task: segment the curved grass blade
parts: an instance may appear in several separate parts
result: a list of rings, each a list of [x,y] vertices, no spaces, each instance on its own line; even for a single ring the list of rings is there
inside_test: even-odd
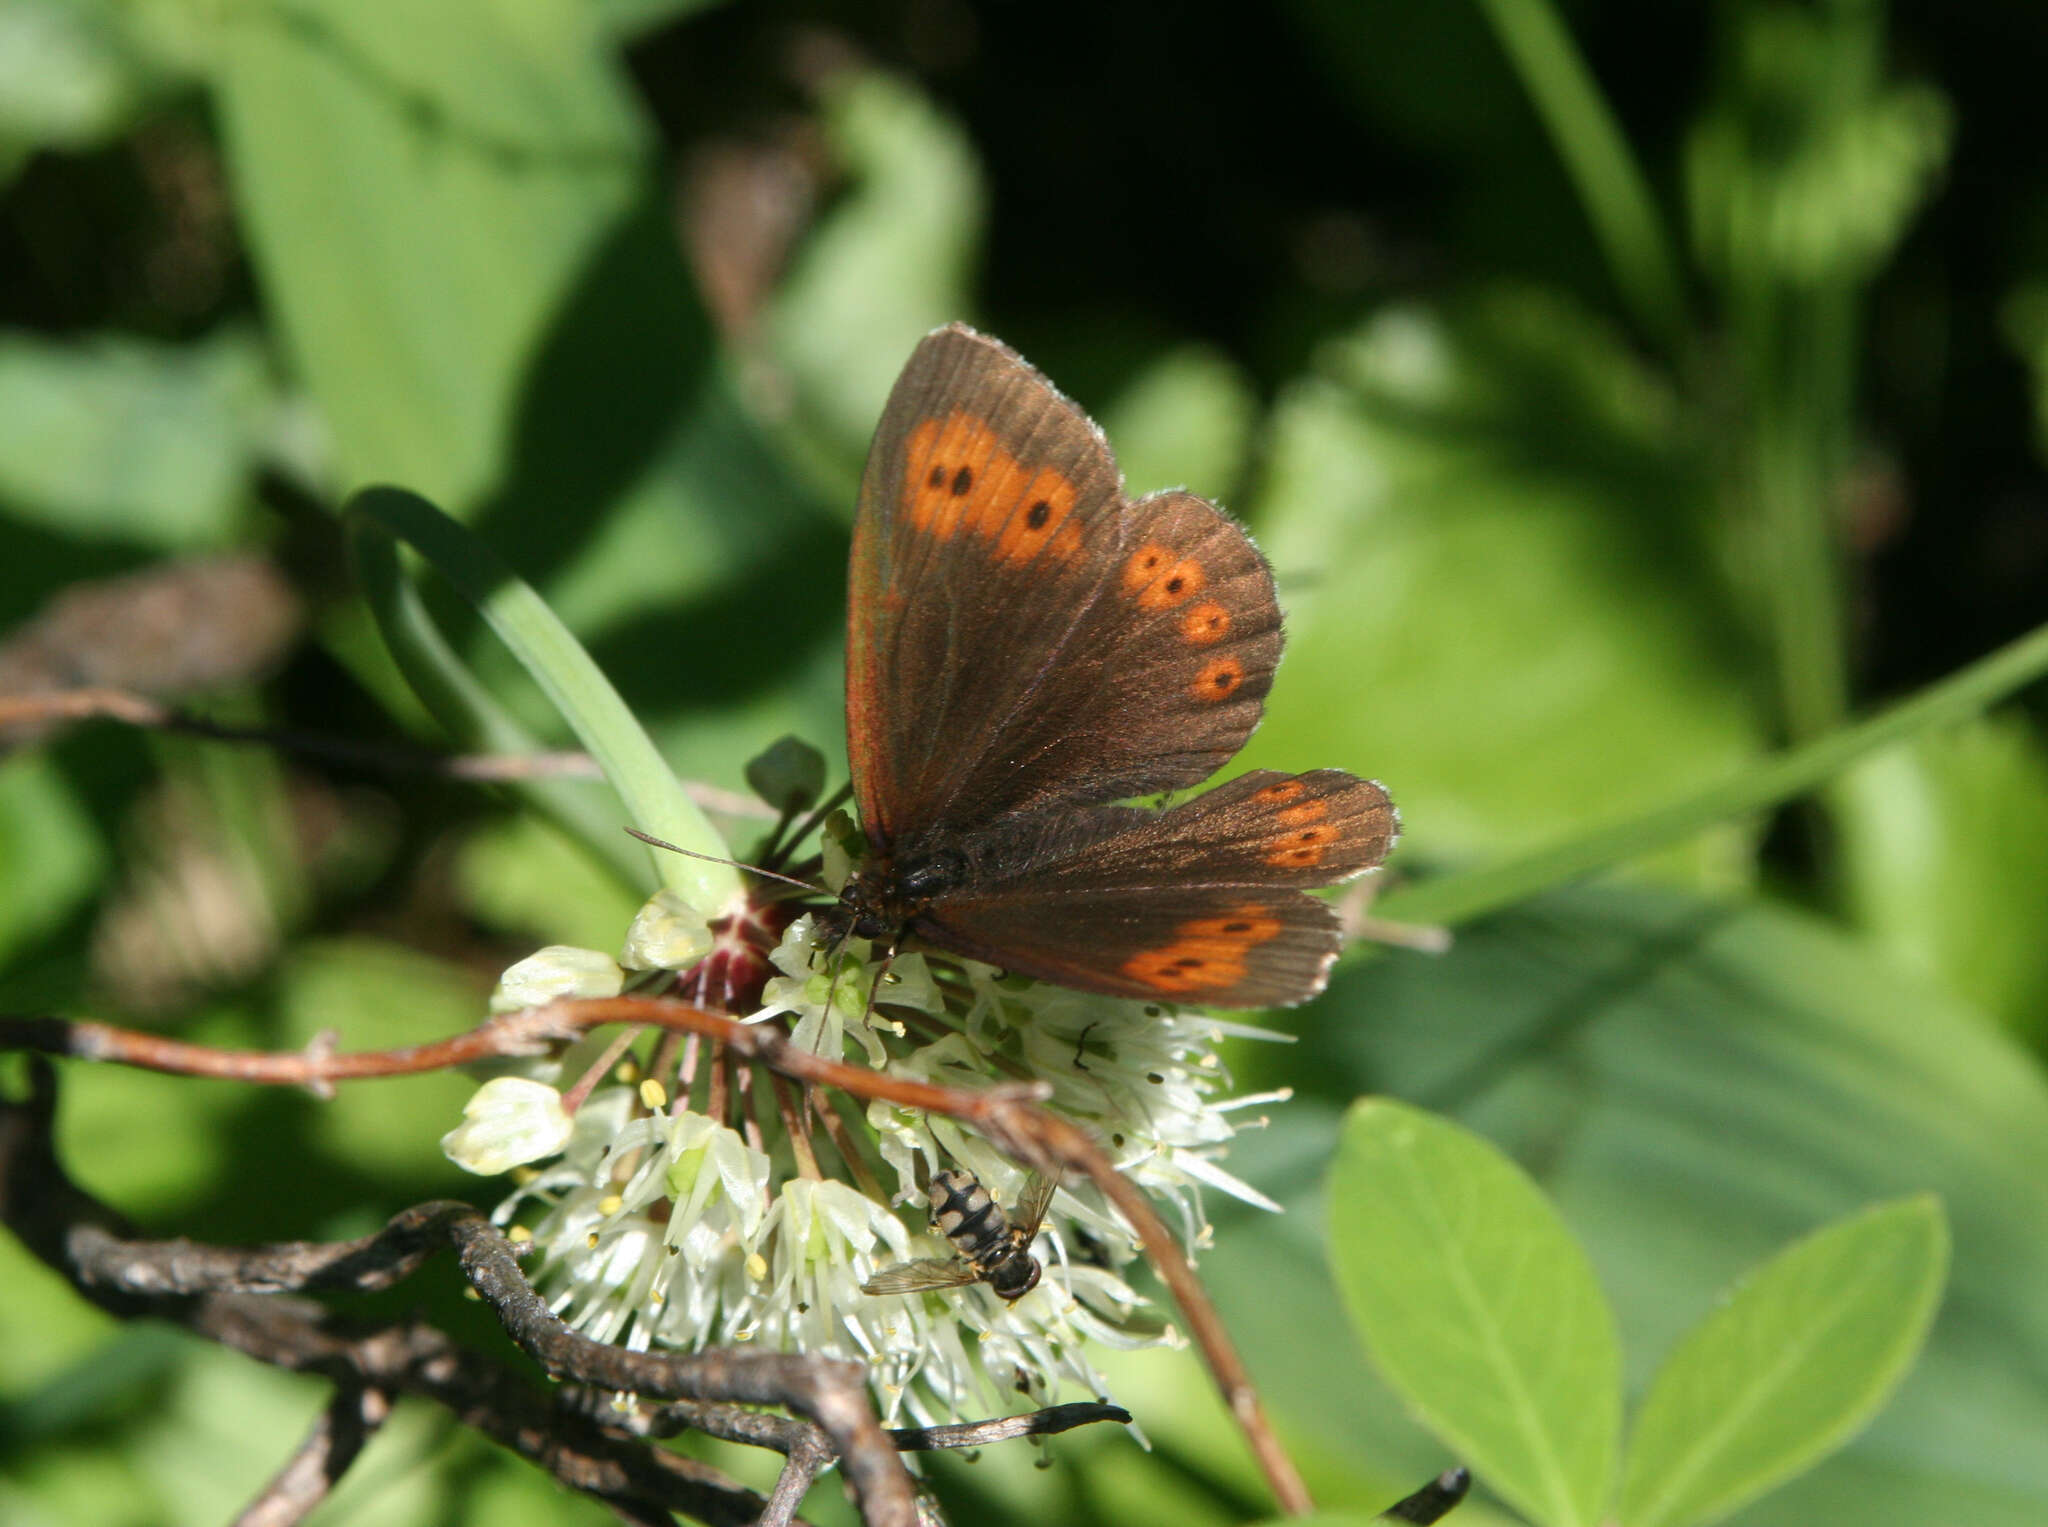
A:
[[[1676,843],[1723,819],[1771,807],[1805,794],[1863,757],[1893,743],[1965,720],[2048,674],[2048,626],[2043,626],[1876,716],[1789,751],[1722,785],[1615,826],[1500,864],[1449,874],[1386,894],[1375,904],[1375,913],[1390,920],[1415,923],[1454,923],[1469,920]]]
[[[412,546],[475,607],[561,713],[619,796],[633,826],[695,852],[722,856],[726,847],[592,659],[535,592],[464,528],[423,499],[400,488],[374,487],[355,494],[346,507],[366,569],[377,567],[376,537],[401,540]],[[436,634],[422,611],[397,599],[391,579],[378,576],[378,618],[389,636],[397,630],[409,679],[422,688],[422,698],[436,714],[483,730],[476,740],[486,746],[527,746]],[[740,897],[740,876],[731,866],[655,852],[652,859],[657,879],[707,915],[719,914]]]

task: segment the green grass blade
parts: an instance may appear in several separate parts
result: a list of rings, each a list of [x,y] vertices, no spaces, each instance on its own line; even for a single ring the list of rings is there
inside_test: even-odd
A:
[[[1500,864],[1451,874],[1387,894],[1374,909],[1391,920],[1451,924],[1473,918],[1678,842],[1723,819],[1775,806],[1814,789],[1856,760],[1896,742],[1971,718],[2048,673],[2048,626],[2043,626],[1883,713],[1785,753],[1724,784],[1625,823]]]
[[[1544,0],[1482,0],[1481,6],[1525,88],[1575,186],[1625,302],[1642,327],[1669,345],[1681,337],[1685,322],[1684,302],[1677,266],[1646,182],[1612,113],[1558,13]]]
[[[1718,1519],[1836,1449],[1872,1417],[1902,1380],[1928,1333],[1946,1276],[1949,1239],[1941,1204],[1929,1194],[1858,1214],[1805,1238],[1761,1267],[1684,1340],[1652,1381],[1629,1449],[1620,1516],[1627,1527],[1688,1527]]]
[[[600,670],[530,586],[511,573],[479,540],[422,498],[400,489],[383,487],[364,490],[349,501],[346,512],[358,528],[371,527],[412,546],[475,607],[561,713],[618,794],[633,825],[684,848],[710,854],[726,853],[724,844]],[[738,873],[730,867],[649,849],[659,880],[709,915],[723,910],[741,895]],[[423,695],[431,707],[476,717],[487,714],[488,700],[450,654],[422,672],[433,690]],[[485,742],[511,740],[500,733]]]
[[[357,581],[395,666],[422,705],[460,750],[514,757],[542,751],[544,745],[495,701],[451,648],[400,563],[396,543],[376,527],[360,521],[351,526],[350,548]],[[616,794],[587,782],[536,777],[504,785],[573,838],[626,885],[644,894],[650,883],[645,850],[619,830],[620,812]]]
[[[1533,1181],[1497,1149],[1460,1126],[1401,1104],[1372,1098],[1352,1106],[1330,1177],[1329,1256],[1352,1322],[1385,1378],[1488,1487],[1544,1527],[1589,1527],[1603,1520],[1619,1457],[1621,1358],[1614,1318],[1585,1254]]]

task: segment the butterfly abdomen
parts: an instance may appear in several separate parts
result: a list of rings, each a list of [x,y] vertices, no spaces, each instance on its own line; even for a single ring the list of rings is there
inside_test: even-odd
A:
[[[947,1170],[933,1175],[928,1188],[934,1222],[961,1255],[978,1265],[995,1260],[1008,1235],[1008,1217],[980,1182],[967,1173]]]

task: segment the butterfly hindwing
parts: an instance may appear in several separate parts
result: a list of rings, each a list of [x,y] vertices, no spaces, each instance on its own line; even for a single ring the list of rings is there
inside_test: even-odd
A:
[[[1179,491],[1127,502],[1101,433],[1039,374],[1001,345],[957,326],[930,335],[913,355],[887,407],[865,475],[855,533],[847,671],[849,743],[863,823],[880,849],[960,832],[1015,812],[1096,803],[1199,783],[1235,753],[1255,726],[1281,647],[1272,576],[1240,527],[1204,500]]]
[[[1041,979],[1124,996],[1177,998],[1217,1006],[1286,1005],[1314,994],[1340,944],[1339,921],[1332,907],[1296,888],[1330,884],[1375,867],[1391,845],[1398,823],[1382,788],[1337,769],[1298,775],[1256,770],[1163,812],[1111,807],[1023,816],[983,834],[960,887],[935,900],[910,929],[931,942]]]
[[[1150,887],[1090,891],[1028,889],[949,898],[912,924],[912,930],[962,954],[1041,980],[1112,995],[1231,1007],[1281,1006],[1299,1002],[1319,989],[1340,945],[1339,918],[1329,905],[1297,889],[1210,885],[1166,892]]]
[[[1108,843],[1089,862],[1089,872],[1102,884],[1169,886],[1203,880],[1310,887],[1336,883],[1378,866],[1397,836],[1399,818],[1381,785],[1332,768],[1299,774],[1253,770],[1134,825]]]

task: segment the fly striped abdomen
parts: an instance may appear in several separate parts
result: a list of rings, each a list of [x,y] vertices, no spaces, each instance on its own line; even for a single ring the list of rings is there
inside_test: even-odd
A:
[[[985,1264],[995,1259],[1008,1237],[1008,1218],[983,1185],[968,1173],[948,1170],[933,1175],[928,1188],[934,1223],[962,1255],[975,1264]]]

